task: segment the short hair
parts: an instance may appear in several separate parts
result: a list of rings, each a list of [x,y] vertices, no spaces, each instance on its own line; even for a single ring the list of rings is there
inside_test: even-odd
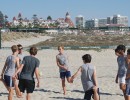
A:
[[[58,48],[59,50],[60,46],[63,50],[64,48],[64,46],[63,45],[59,45]]]
[[[18,50],[18,46],[17,45],[13,45],[11,48],[11,49],[13,53],[17,51]]]
[[[31,47],[29,51],[31,55],[36,55],[38,50],[37,49],[36,47]]]
[[[90,54],[86,54],[82,56],[82,60],[83,59],[85,63],[90,63],[92,58]]]
[[[127,55],[130,55],[130,49],[127,50]]]
[[[118,45],[116,49],[119,50],[123,50],[124,53],[126,51],[126,49],[125,45]]]
[[[119,52],[118,51],[117,47],[115,50],[115,53]]]
[[[17,45],[19,50],[24,48],[23,47],[21,44],[20,44]]]

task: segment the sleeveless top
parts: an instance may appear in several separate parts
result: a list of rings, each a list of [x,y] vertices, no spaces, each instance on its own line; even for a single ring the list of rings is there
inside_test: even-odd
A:
[[[69,67],[68,59],[66,54],[58,54],[57,57],[58,60],[60,65],[64,65],[65,67]],[[59,72],[65,72],[67,71],[61,68],[59,68]]]
[[[14,61],[15,60],[15,56],[11,55],[7,57],[6,61],[7,67],[5,71],[4,75],[11,76],[13,76],[15,72],[16,65]]]
[[[86,91],[92,89],[94,85],[93,72],[94,74],[94,67],[88,63],[81,66],[82,69],[81,76],[82,85],[85,92]]]
[[[127,70],[126,56],[120,56],[117,58],[118,66],[118,77],[121,78],[125,76],[126,76]]]

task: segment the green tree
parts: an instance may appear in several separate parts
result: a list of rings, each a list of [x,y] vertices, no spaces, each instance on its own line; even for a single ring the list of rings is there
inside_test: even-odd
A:
[[[49,16],[48,15],[47,20],[52,20],[52,18],[53,17]]]
[[[0,10],[0,27],[3,27],[4,21],[4,16],[2,12]]]
[[[38,28],[39,26],[39,21],[36,14],[34,14],[32,18],[33,18],[33,26],[34,28]]]

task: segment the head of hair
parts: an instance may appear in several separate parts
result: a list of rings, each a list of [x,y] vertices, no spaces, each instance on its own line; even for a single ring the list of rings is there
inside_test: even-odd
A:
[[[60,48],[64,49],[64,46],[63,45],[59,45],[58,48],[59,49]]]
[[[125,45],[118,45],[116,49],[118,50],[122,50],[125,54],[126,49]]]
[[[92,58],[91,59],[91,55],[90,54],[86,54],[82,56],[83,61],[86,63],[90,63]]]
[[[130,49],[127,50],[127,55],[130,55]]]
[[[17,51],[18,50],[18,46],[17,45],[13,45],[11,48],[11,49],[13,53]]]
[[[36,55],[38,50],[37,49],[36,47],[31,47],[29,51],[31,55]]]
[[[24,47],[20,44],[16,45],[18,46],[18,49],[22,49]]]
[[[115,50],[115,53],[119,52],[118,51],[117,47]]]

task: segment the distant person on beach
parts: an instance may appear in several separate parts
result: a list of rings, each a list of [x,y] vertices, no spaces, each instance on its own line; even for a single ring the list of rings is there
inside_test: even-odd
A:
[[[18,46],[18,52],[19,50],[18,55],[20,64],[22,64],[22,61],[24,57],[23,52],[23,46],[20,44],[16,45]]]
[[[18,53],[18,49],[17,45],[14,45],[11,47],[12,51],[13,54],[8,56],[6,60],[5,64],[2,71],[1,76],[3,82],[8,91],[9,91],[8,100],[12,100],[13,96],[13,90],[15,85],[16,94],[19,98],[20,92],[17,85],[15,80],[12,79],[14,78],[12,78],[15,73],[17,67],[18,69],[19,65],[19,58],[17,57]]]
[[[98,84],[97,85],[96,71],[93,65],[91,65],[91,58],[90,54],[86,54],[82,56],[82,59],[84,63],[78,70],[71,78],[71,81],[75,80],[73,79],[76,78],[79,73],[81,73],[81,79],[83,88],[85,93],[84,98],[86,100],[91,100],[92,94],[94,99],[95,100],[99,100],[99,93],[98,95],[99,91]]]
[[[128,64],[126,78],[126,100],[130,100],[130,49],[128,49],[127,52],[127,64]]]
[[[14,78],[17,78],[17,74],[20,72],[21,72],[20,74],[19,85],[18,85],[21,92],[21,96],[23,92],[24,94],[25,89],[27,93],[26,97],[26,100],[31,100],[31,93],[33,93],[35,87],[34,74],[35,73],[37,81],[37,87],[39,87],[40,82],[39,78],[39,74],[38,70],[40,62],[35,56],[36,56],[37,52],[37,48],[35,47],[31,47],[29,51],[30,55],[29,56],[25,56],[23,59],[22,63],[20,67],[17,71],[14,76]]]
[[[117,73],[115,82],[118,83],[118,79],[119,81],[120,88],[123,92],[124,96],[125,100],[126,100],[125,89],[126,91],[126,79],[125,81],[127,69],[126,57],[125,53],[126,47],[123,45],[118,45],[115,51],[115,52],[118,57],[117,58],[118,68],[118,72]]]
[[[71,82],[70,83],[71,73],[69,69],[69,63],[67,54],[64,53],[64,46],[58,46],[58,49],[59,53],[60,54],[56,55],[56,61],[57,65],[59,68],[60,76],[62,83],[63,92],[65,93],[63,93],[65,96],[66,92],[66,87],[65,82],[65,78],[67,78],[67,80],[70,84]]]

